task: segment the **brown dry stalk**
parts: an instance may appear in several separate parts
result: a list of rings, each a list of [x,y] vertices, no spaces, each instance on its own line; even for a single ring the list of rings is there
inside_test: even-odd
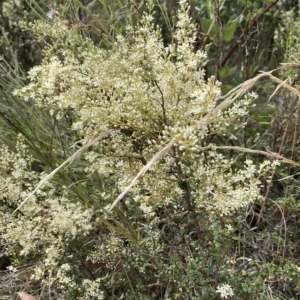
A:
[[[241,42],[244,37],[250,30],[256,24],[260,18],[264,16],[272,7],[276,5],[279,0],[275,0],[275,1],[266,6],[265,9],[252,20],[249,25],[246,29],[236,40],[233,45],[228,52],[224,57],[220,64],[220,67],[223,67],[229,58]]]
[[[262,155],[274,158],[280,161],[280,162],[287,163],[293,165],[297,165],[299,166],[300,164],[297,163],[292,160],[286,158],[277,153],[276,153],[269,151],[254,150],[252,149],[235,146],[220,146],[216,148],[219,149],[226,149],[235,150],[243,152],[251,153],[262,154]]]

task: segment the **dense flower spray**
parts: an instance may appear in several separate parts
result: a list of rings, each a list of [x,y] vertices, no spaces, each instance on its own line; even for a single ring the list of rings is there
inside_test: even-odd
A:
[[[127,28],[127,34],[133,38],[129,41],[125,36],[118,36],[112,51],[105,51],[97,48],[88,40],[81,40],[76,31],[71,31],[58,19],[52,26],[39,21],[29,27],[42,39],[45,32],[56,42],[46,48],[44,64],[31,69],[29,76],[32,82],[17,93],[28,99],[33,99],[37,104],[50,109],[58,119],[71,110],[77,118],[72,127],[83,134],[86,141],[109,129],[114,130],[110,137],[98,145],[97,151],[90,152],[87,156],[91,163],[87,171],[97,171],[101,176],[115,179],[116,190],[122,191],[128,184],[136,173],[170,140],[175,140],[175,146],[159,165],[152,169],[136,186],[132,195],[133,200],[143,207],[159,203],[166,204],[173,201],[180,201],[184,192],[180,182],[187,181],[189,188],[189,193],[198,208],[219,211],[224,214],[245,205],[258,197],[259,189],[258,170],[247,160],[244,169],[238,171],[232,170],[232,162],[216,151],[213,144],[206,145],[206,137],[224,133],[233,120],[246,114],[249,104],[257,96],[250,94],[225,111],[221,111],[207,118],[216,106],[221,96],[220,83],[213,77],[206,82],[204,78],[204,67],[206,63],[206,53],[193,48],[195,27],[188,16],[189,6],[186,1],[180,1],[181,8],[178,14],[178,21],[173,44],[166,46],[162,42],[159,29],[152,24],[152,12],[145,14],[137,28]],[[141,190],[151,190],[151,195],[146,196],[140,193]]]

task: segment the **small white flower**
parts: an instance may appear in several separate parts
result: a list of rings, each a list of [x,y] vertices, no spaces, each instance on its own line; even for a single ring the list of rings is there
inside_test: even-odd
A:
[[[233,230],[235,229],[231,226],[233,225],[227,224],[225,225],[228,231],[229,232],[235,231]]]
[[[228,296],[233,296],[234,294],[231,286],[227,284],[223,284],[222,286],[218,286],[218,290],[217,288],[216,293],[220,293],[221,298],[223,298],[227,299]]]

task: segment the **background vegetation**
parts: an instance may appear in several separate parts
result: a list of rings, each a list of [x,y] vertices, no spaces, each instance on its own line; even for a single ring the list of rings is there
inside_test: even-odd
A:
[[[299,299],[299,153],[299,18],[297,1],[223,1],[217,0],[189,1],[189,17],[194,25],[192,34],[195,38],[189,49],[190,59],[200,51],[207,52],[207,64],[200,54],[197,67],[179,66],[180,59],[178,51],[170,61],[187,76],[179,79],[183,100],[191,87],[199,85],[213,103],[198,114],[199,107],[169,105],[167,112],[169,123],[167,129],[160,111],[141,105],[145,99],[135,95],[126,107],[118,100],[125,96],[122,90],[155,83],[159,86],[172,76],[149,61],[164,47],[184,44],[176,30],[182,26],[178,21],[179,2],[173,0],[153,1],[154,28],[160,28],[162,41],[151,46],[156,50],[143,53],[138,47],[142,42],[143,14],[150,11],[147,1],[83,1],[75,0],[53,1],[15,0],[1,2],[1,28],[0,125],[1,135],[0,299],[19,299],[17,292],[23,291],[41,299],[219,299]],[[160,159],[110,211],[111,205],[158,152]],[[205,120],[212,110],[216,115],[201,134],[184,135],[194,122]],[[209,195],[220,193],[222,208],[213,206],[213,196],[200,196],[208,184],[210,175],[216,183]],[[54,57],[60,60],[53,72],[60,70],[51,85],[48,79]],[[241,202],[232,209],[230,189],[242,192],[236,197]],[[258,96],[253,107],[242,94],[254,91]],[[166,155],[160,151],[171,140],[177,141]],[[200,164],[212,172],[206,177],[199,173]],[[117,87],[113,79],[119,76],[125,84]],[[152,35],[144,36],[144,45],[150,45]],[[228,105],[218,115],[215,109],[224,103]],[[253,196],[246,191],[250,186],[258,193]],[[83,80],[74,70],[87,73]],[[63,105],[59,102],[67,95],[72,95]],[[230,179],[238,175],[243,179],[234,182]],[[274,164],[276,157],[281,161],[281,165]],[[159,54],[155,60],[163,63]],[[100,80],[100,87],[96,86],[96,78]],[[153,88],[153,100],[158,96]],[[191,111],[188,119],[183,113]],[[134,108],[136,116],[129,115]],[[161,93],[168,96],[168,89]]]

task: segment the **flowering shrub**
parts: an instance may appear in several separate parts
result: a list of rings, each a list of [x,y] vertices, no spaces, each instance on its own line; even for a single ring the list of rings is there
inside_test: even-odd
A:
[[[27,264],[31,279],[41,286],[40,297],[49,298],[43,290],[46,285],[51,292],[52,297],[71,299],[135,299],[153,299],[163,294],[166,299],[211,299],[219,294],[225,298],[237,293],[228,278],[234,275],[224,263],[225,257],[213,258],[221,250],[219,233],[229,232],[233,226],[220,225],[219,231],[213,226],[254,201],[260,199],[260,177],[277,165],[266,161],[256,167],[248,158],[241,167],[219,150],[215,136],[226,136],[230,125],[239,126],[236,120],[246,115],[256,94],[249,94],[226,109],[218,109],[221,98],[220,83],[214,77],[204,80],[204,69],[207,59],[205,52],[194,50],[195,28],[189,17],[188,1],[181,0],[177,26],[172,44],[165,46],[162,41],[160,30],[152,24],[152,3],[136,28],[128,27],[126,36],[118,36],[110,50],[103,50],[81,36],[76,28],[71,28],[58,18],[51,24],[40,21],[28,25],[39,41],[46,38],[43,63],[29,71],[30,84],[14,93],[48,110],[58,120],[69,119],[73,130],[82,136],[81,144],[96,140],[78,164],[71,186],[66,187],[50,181],[33,195],[28,197],[45,174],[36,171],[21,138],[15,153],[3,147],[1,151],[1,168],[10,171],[2,175],[1,216],[1,240],[11,261],[10,269],[15,276],[23,276],[17,267]],[[140,178],[126,196],[109,212],[114,200],[132,181],[135,177],[159,152],[159,161],[149,166],[149,171]],[[168,151],[161,151],[171,142]],[[175,239],[168,240],[174,232]],[[68,168],[62,172],[68,176]],[[102,134],[105,138],[96,139]],[[189,261],[189,268],[184,270]]]
[[[193,25],[189,20],[187,3],[182,1],[177,30],[174,36],[176,43],[165,47],[160,39],[160,33],[151,22],[152,18],[151,13],[145,15],[137,29],[128,28],[128,34],[133,36],[134,42],[119,35],[111,53],[95,47],[89,40],[82,41],[81,37],[58,20],[53,26],[38,21],[30,26],[40,40],[45,33],[55,41],[55,45],[49,45],[45,51],[45,59],[43,64],[32,69],[29,73],[31,83],[16,93],[34,101],[39,105],[48,108],[59,119],[70,111],[76,116],[72,126],[74,130],[78,130],[87,141],[98,136],[101,132],[113,130],[109,137],[99,144],[96,151],[91,152],[86,156],[90,163],[87,172],[97,172],[101,177],[113,180],[116,191],[123,191],[139,170],[172,139],[175,143],[170,154],[156,167],[140,181],[132,195],[133,200],[144,207],[160,203],[166,204],[182,197],[184,190],[188,189],[197,207],[219,211],[225,214],[258,198],[260,183],[255,173],[263,171],[263,167],[258,171],[248,160],[244,170],[231,172],[232,163],[214,149],[214,145],[206,142],[207,137],[217,134],[223,134],[232,121],[247,114],[247,108],[256,95],[249,95],[225,111],[214,112],[221,95],[220,83],[211,77],[207,82],[203,79],[206,56],[202,51],[193,52]],[[151,196],[141,195],[140,190],[151,190]],[[104,201],[111,203],[103,193]],[[190,186],[180,187],[179,182]],[[159,177],[159,183],[152,180]]]

